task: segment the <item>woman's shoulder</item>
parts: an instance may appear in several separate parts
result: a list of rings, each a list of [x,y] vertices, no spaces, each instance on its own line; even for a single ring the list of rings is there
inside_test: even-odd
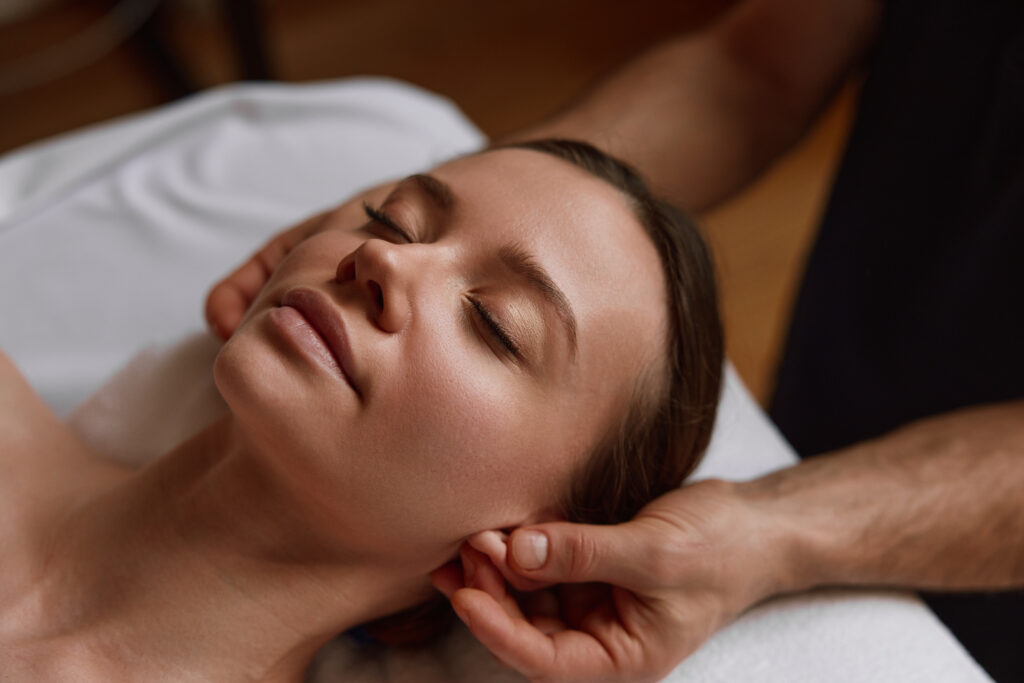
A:
[[[60,478],[74,477],[77,470],[76,464],[87,462],[92,456],[82,442],[58,417],[35,391],[9,356],[0,349],[0,473],[0,509],[8,509],[8,504],[31,493],[37,487],[49,488]]]
[[[15,363],[4,350],[0,347],[0,404],[5,405],[11,401],[16,401],[24,398],[23,394],[26,390],[35,394]]]
[[[0,459],[5,459],[12,454],[12,448],[24,440],[25,434],[29,427],[26,423],[39,410],[35,403],[41,400],[28,383],[10,357],[0,348],[0,441],[5,447],[0,447]]]
[[[52,437],[52,430],[62,431],[66,429],[28,382],[10,357],[0,348],[0,460],[7,460],[38,439]]]

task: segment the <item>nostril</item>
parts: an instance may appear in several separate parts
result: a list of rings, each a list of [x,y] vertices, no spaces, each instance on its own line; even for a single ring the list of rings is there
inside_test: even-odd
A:
[[[336,274],[336,282],[345,282],[355,280],[355,263],[354,259],[346,259],[339,264]]]
[[[384,302],[382,290],[379,284],[372,280],[367,283],[371,293],[375,300],[378,312],[382,312],[384,307]]]

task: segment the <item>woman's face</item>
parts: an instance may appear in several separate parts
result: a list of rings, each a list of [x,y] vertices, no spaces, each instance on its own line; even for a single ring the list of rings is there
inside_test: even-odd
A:
[[[297,246],[277,268],[216,362],[216,380],[249,444],[359,552],[402,556],[429,569],[445,560],[468,534],[551,518],[574,470],[621,417],[641,372],[664,359],[666,300],[659,255],[617,190],[562,160],[532,150],[499,150],[463,158],[364,195],[324,215],[317,232]]]

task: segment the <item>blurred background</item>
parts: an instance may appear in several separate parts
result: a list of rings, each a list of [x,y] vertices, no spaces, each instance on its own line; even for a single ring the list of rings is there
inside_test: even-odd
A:
[[[511,2],[451,0],[0,0],[0,154],[61,133],[155,107],[195,92],[236,80],[311,81],[358,75],[387,75],[450,97],[488,136],[499,137],[565,106],[600,75],[656,41],[704,26],[731,3],[727,0],[668,0],[624,3],[619,0],[518,0]],[[762,405],[771,394],[775,369],[803,265],[850,122],[857,85],[844,88],[812,133],[753,187],[701,219],[718,260],[729,355]]]

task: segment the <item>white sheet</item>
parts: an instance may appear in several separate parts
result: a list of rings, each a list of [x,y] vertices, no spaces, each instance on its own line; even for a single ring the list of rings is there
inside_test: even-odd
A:
[[[47,401],[63,416],[104,383],[108,386],[73,413],[72,423],[100,449],[125,458],[150,458],[219,408],[206,371],[217,345],[202,335],[201,302],[209,284],[280,227],[380,180],[423,168],[449,156],[481,146],[484,137],[448,102],[410,87],[381,79],[303,86],[271,85],[226,87],[170,107],[23,150],[0,160],[0,343]],[[988,679],[931,613],[909,594],[829,591],[777,600],[753,610],[711,640],[669,677],[669,681],[983,681]],[[434,650],[369,658],[341,640],[324,651],[317,681],[518,680],[498,667],[464,630],[458,630]],[[793,461],[794,456],[730,370],[714,442],[698,476],[752,477]],[[146,352],[113,381],[111,374],[146,346],[165,345]]]

